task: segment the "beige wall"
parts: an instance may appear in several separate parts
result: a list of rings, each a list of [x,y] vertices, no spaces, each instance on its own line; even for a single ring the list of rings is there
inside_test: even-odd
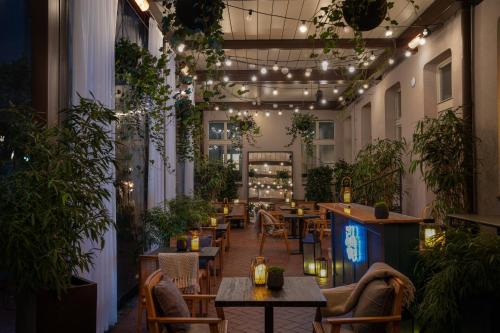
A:
[[[481,142],[477,145],[478,169],[478,214],[500,214],[500,202],[498,198],[500,191],[499,160],[499,113],[500,107],[499,102],[500,56],[500,45],[499,41],[500,35],[499,19],[500,15],[500,0],[485,0],[475,8],[475,29],[474,33],[475,43],[474,51],[475,67],[474,83],[475,87],[475,131]]]
[[[365,116],[370,110],[371,118],[371,134],[372,140],[392,136],[392,131],[386,128],[385,99],[387,91],[399,83],[401,87],[401,100],[402,115],[401,119],[402,135],[410,145],[416,122],[423,118],[425,114],[431,115],[436,113],[437,106],[428,102],[431,98],[427,97],[427,104],[424,97],[428,92],[430,85],[436,82],[428,82],[429,76],[424,82],[424,66],[439,60],[441,55],[451,51],[452,63],[452,78],[453,82],[452,91],[453,97],[452,106],[461,106],[462,68],[462,50],[460,16],[458,15],[449,20],[441,29],[432,33],[428,38],[426,45],[419,48],[418,52],[410,58],[406,59],[386,74],[378,84],[370,89],[344,112],[344,117],[351,117],[352,136],[352,156],[343,156],[347,160],[353,159],[358,151],[362,148],[365,141],[366,132],[362,130],[366,123]],[[421,211],[432,199],[431,193],[427,193],[425,186],[419,174],[405,176],[403,182],[404,189],[406,193],[403,202],[403,212],[412,215],[420,215]],[[411,86],[412,77],[416,80],[415,88]],[[431,100],[436,101],[435,97]]]
[[[293,171],[294,197],[300,199],[304,199],[304,189],[301,181],[302,167],[301,145],[299,138],[291,147],[285,147],[290,141],[290,137],[286,135],[286,127],[291,125],[291,118],[294,111],[288,110],[283,111],[283,115],[279,116],[277,110],[269,110],[271,117],[265,117],[265,111],[261,110],[255,119],[261,130],[261,135],[254,146],[250,145],[244,140],[243,153],[243,180],[240,192],[242,199],[247,197],[248,172],[247,165],[248,152],[257,151],[289,151],[293,153]],[[207,133],[208,125],[209,121],[215,121],[228,120],[226,113],[221,111],[210,111],[204,113],[204,123],[205,133]],[[341,145],[336,143],[343,137],[343,128],[342,123],[335,122],[335,151],[337,157],[343,157],[343,150]],[[338,120],[339,112],[333,111],[317,110],[315,111],[300,111],[313,113],[320,120]],[[204,144],[205,153],[208,150],[208,139],[206,136]],[[255,111],[247,110],[252,113]]]

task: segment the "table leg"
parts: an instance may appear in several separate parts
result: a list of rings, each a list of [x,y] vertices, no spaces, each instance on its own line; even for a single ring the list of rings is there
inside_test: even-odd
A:
[[[265,333],[273,333],[273,307],[270,305],[266,305],[265,308]]]
[[[299,232],[299,251],[302,255],[303,251],[303,237],[302,232]],[[303,218],[299,218],[299,230],[303,230],[304,228],[304,220]]]

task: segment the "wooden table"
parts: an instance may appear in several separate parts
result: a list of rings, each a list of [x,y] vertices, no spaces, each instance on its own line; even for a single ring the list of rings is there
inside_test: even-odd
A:
[[[203,247],[199,251],[194,252],[199,254],[199,259],[214,260],[218,254],[219,252],[219,248],[217,247]],[[159,253],[185,253],[188,251],[184,251],[180,252],[176,250],[178,249],[174,247],[165,247],[154,250],[146,255],[147,256],[158,256]]]
[[[250,278],[246,277],[234,277],[230,278],[223,278],[216,297],[215,302],[216,307],[265,307],[265,333],[273,333],[273,311],[274,307],[322,307],[326,306],[327,302],[314,278],[312,277],[285,277],[284,288],[279,291],[272,291],[263,286],[254,286]]]
[[[303,252],[303,242],[302,231],[304,228],[304,219],[314,218],[318,218],[320,216],[317,214],[304,214],[300,216],[296,214],[283,214],[283,218],[286,222],[286,220],[293,221],[292,228],[292,233],[290,237],[288,238],[295,239],[299,239],[299,250],[297,251],[293,251],[292,254],[302,254]],[[298,229],[299,229],[297,234],[297,226],[296,221],[299,221]]]
[[[241,220],[243,223],[243,227],[245,230],[247,223],[247,214],[246,209],[244,204],[234,204],[229,214],[224,216],[224,220],[230,223],[231,223],[232,220]]]

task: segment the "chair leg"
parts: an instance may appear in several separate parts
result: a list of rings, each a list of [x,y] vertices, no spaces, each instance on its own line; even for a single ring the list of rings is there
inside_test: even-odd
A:
[[[285,231],[283,234],[283,237],[284,239],[287,252],[290,255],[291,254],[288,241],[288,235]]]
[[[142,303],[142,298],[139,294],[138,310],[138,314],[136,331],[137,333],[141,333],[142,331],[142,316],[144,309]]]
[[[266,236],[265,233],[262,233],[261,241],[260,244],[260,248],[259,255],[262,256],[264,244]]]

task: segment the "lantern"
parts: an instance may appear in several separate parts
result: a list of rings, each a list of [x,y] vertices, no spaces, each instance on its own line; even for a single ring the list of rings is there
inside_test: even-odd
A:
[[[295,208],[296,204],[293,200],[290,204],[291,208]]]
[[[199,251],[200,247],[199,231],[195,230],[191,232],[191,251]]]
[[[226,198],[224,198],[223,201],[224,204],[223,209],[223,213],[224,215],[228,215],[229,213],[228,199]]]
[[[351,213],[351,209],[350,205],[347,205],[347,207],[344,207],[343,211],[345,212],[343,213],[350,215]]]
[[[297,215],[299,216],[303,216],[304,214],[304,212],[302,208],[298,208],[297,211]]]
[[[342,180],[341,185],[342,183],[341,195],[342,201],[347,204],[351,203],[352,195],[352,179],[349,177],[344,177]]]
[[[328,276],[328,261],[325,257],[321,257],[321,258],[316,259],[315,263],[316,265],[316,272],[319,278],[327,278]]]
[[[210,226],[212,227],[216,227],[217,225],[217,218],[212,216],[211,218],[210,216]]]
[[[251,268],[250,273],[253,284],[257,286],[258,285],[265,285],[267,281],[267,261],[264,257],[258,256],[253,259],[251,263]]]
[[[302,243],[303,247],[303,268],[304,274],[309,275],[314,275],[318,274],[316,267],[316,258],[320,256],[322,252],[321,251],[321,242],[319,238],[319,232],[315,230],[308,233],[306,237],[304,238]]]
[[[290,203],[290,198],[288,197],[286,197],[285,200],[286,203]]]
[[[436,236],[440,231],[440,225],[436,223],[425,223],[425,222],[420,224],[420,248],[423,249],[433,247],[436,240]]]

